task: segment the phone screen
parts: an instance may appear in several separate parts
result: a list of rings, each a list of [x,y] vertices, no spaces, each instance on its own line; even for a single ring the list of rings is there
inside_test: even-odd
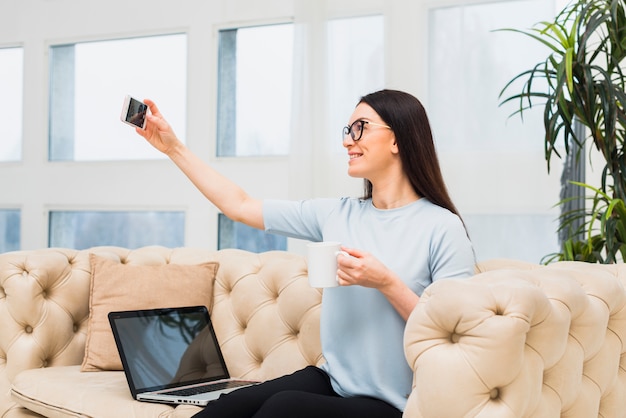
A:
[[[145,126],[145,120],[147,112],[148,107],[146,104],[131,97],[128,107],[127,113],[125,119],[126,122],[143,129]]]

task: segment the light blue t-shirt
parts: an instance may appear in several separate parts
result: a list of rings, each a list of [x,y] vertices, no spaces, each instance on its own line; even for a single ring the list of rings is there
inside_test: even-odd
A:
[[[397,275],[419,296],[427,286],[437,279],[467,277],[473,274],[475,261],[472,246],[459,217],[423,198],[400,208],[385,210],[374,208],[371,199],[342,198],[295,201],[264,200],[264,221],[267,232],[314,241],[339,241],[345,246],[369,252]],[[324,288],[321,315],[321,332],[322,352],[327,362],[322,367],[330,376],[334,390],[343,397],[368,396],[384,400],[403,412],[412,384],[412,372],[404,356],[403,339],[405,322],[384,296],[376,290],[359,286]]]

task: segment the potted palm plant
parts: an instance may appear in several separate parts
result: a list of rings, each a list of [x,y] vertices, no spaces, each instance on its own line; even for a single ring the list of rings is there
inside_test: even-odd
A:
[[[562,241],[560,252],[549,257],[548,262],[554,260],[579,260],[593,262],[611,263],[626,260],[626,158],[624,144],[626,137],[625,89],[626,79],[623,66],[626,55],[626,0],[574,0],[559,13],[552,22],[539,22],[529,30],[503,29],[524,35],[549,47],[549,54],[546,59],[514,77],[501,91],[501,105],[513,103],[517,104],[513,114],[522,116],[524,111],[538,105],[543,106],[545,154],[548,172],[552,156],[561,157],[560,150],[577,160],[593,146],[602,156],[605,164],[601,171],[600,184],[592,185],[582,182],[571,182],[586,191],[587,204],[574,209],[562,211],[559,220],[559,230],[567,235]],[[585,129],[575,129],[578,123]]]

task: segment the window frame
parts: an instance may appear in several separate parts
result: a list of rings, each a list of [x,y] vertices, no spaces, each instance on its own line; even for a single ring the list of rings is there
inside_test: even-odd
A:
[[[290,150],[288,149],[286,154],[236,155],[236,134],[234,144],[226,144],[225,148],[235,147],[235,149],[232,154],[220,154],[220,147],[222,146],[220,140],[220,131],[227,129],[222,125],[220,112],[221,96],[221,90],[220,79],[221,73],[220,60],[221,54],[220,35],[222,31],[230,31],[244,29],[290,24],[294,26],[294,42],[295,40],[295,19],[292,17],[279,17],[267,19],[258,19],[243,21],[238,21],[221,24],[217,24],[213,26],[213,34],[215,41],[214,45],[216,53],[215,56],[215,75],[214,79],[215,99],[215,114],[213,115],[215,123],[211,157],[217,160],[227,160],[231,159],[236,160],[247,159],[262,160],[266,159],[270,161],[275,159],[282,160],[289,158]],[[228,104],[236,109],[236,99]]]
[[[52,114],[54,110],[52,91],[53,86],[52,69],[52,51],[54,47],[65,46],[71,46],[75,48],[77,44],[102,43],[129,40],[184,35],[186,44],[184,54],[186,58],[184,63],[186,77],[184,106],[189,102],[189,63],[190,37],[189,28],[165,28],[161,30],[137,31],[121,34],[110,33],[99,36],[79,36],[46,40],[44,47],[46,52],[46,94],[47,98],[46,115],[46,131],[47,161],[52,164],[59,163],[67,163],[71,164],[113,162],[111,163],[123,162],[163,160],[167,158],[151,150],[147,152],[152,153],[152,157],[122,159],[110,158],[100,159],[52,158],[52,150],[56,145],[51,144],[53,124]],[[138,94],[133,92],[126,92],[120,96],[119,103],[115,103],[115,109],[111,109],[111,114],[115,116],[115,121],[110,123],[122,124],[119,118],[121,112],[125,94]],[[179,138],[182,142],[186,143],[187,132],[188,108],[181,119],[185,123],[178,129],[183,131]],[[127,126],[123,126],[130,136],[133,128]],[[75,148],[76,138],[72,137],[72,149]],[[72,122],[75,117],[75,110],[71,116]]]
[[[24,156],[24,117],[25,83],[25,57],[26,51],[23,43],[14,43],[4,44],[0,43],[0,50],[18,49],[21,50],[21,68],[22,72],[20,80],[20,86],[19,88],[21,92],[20,101],[21,112],[20,113],[21,119],[19,123],[19,131],[20,135],[18,149],[18,155],[16,159],[8,159],[6,160],[0,159],[0,165],[4,164],[19,163],[23,160]]]

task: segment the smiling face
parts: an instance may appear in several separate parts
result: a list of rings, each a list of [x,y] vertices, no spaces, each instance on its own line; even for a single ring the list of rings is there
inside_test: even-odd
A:
[[[349,162],[348,174],[352,177],[367,179],[374,183],[396,171],[400,164],[400,160],[394,133],[373,109],[365,103],[360,103],[356,108],[351,117],[348,126],[359,120],[370,122],[363,124],[363,131],[360,140],[354,141],[350,135],[344,135],[343,146],[348,150]]]

